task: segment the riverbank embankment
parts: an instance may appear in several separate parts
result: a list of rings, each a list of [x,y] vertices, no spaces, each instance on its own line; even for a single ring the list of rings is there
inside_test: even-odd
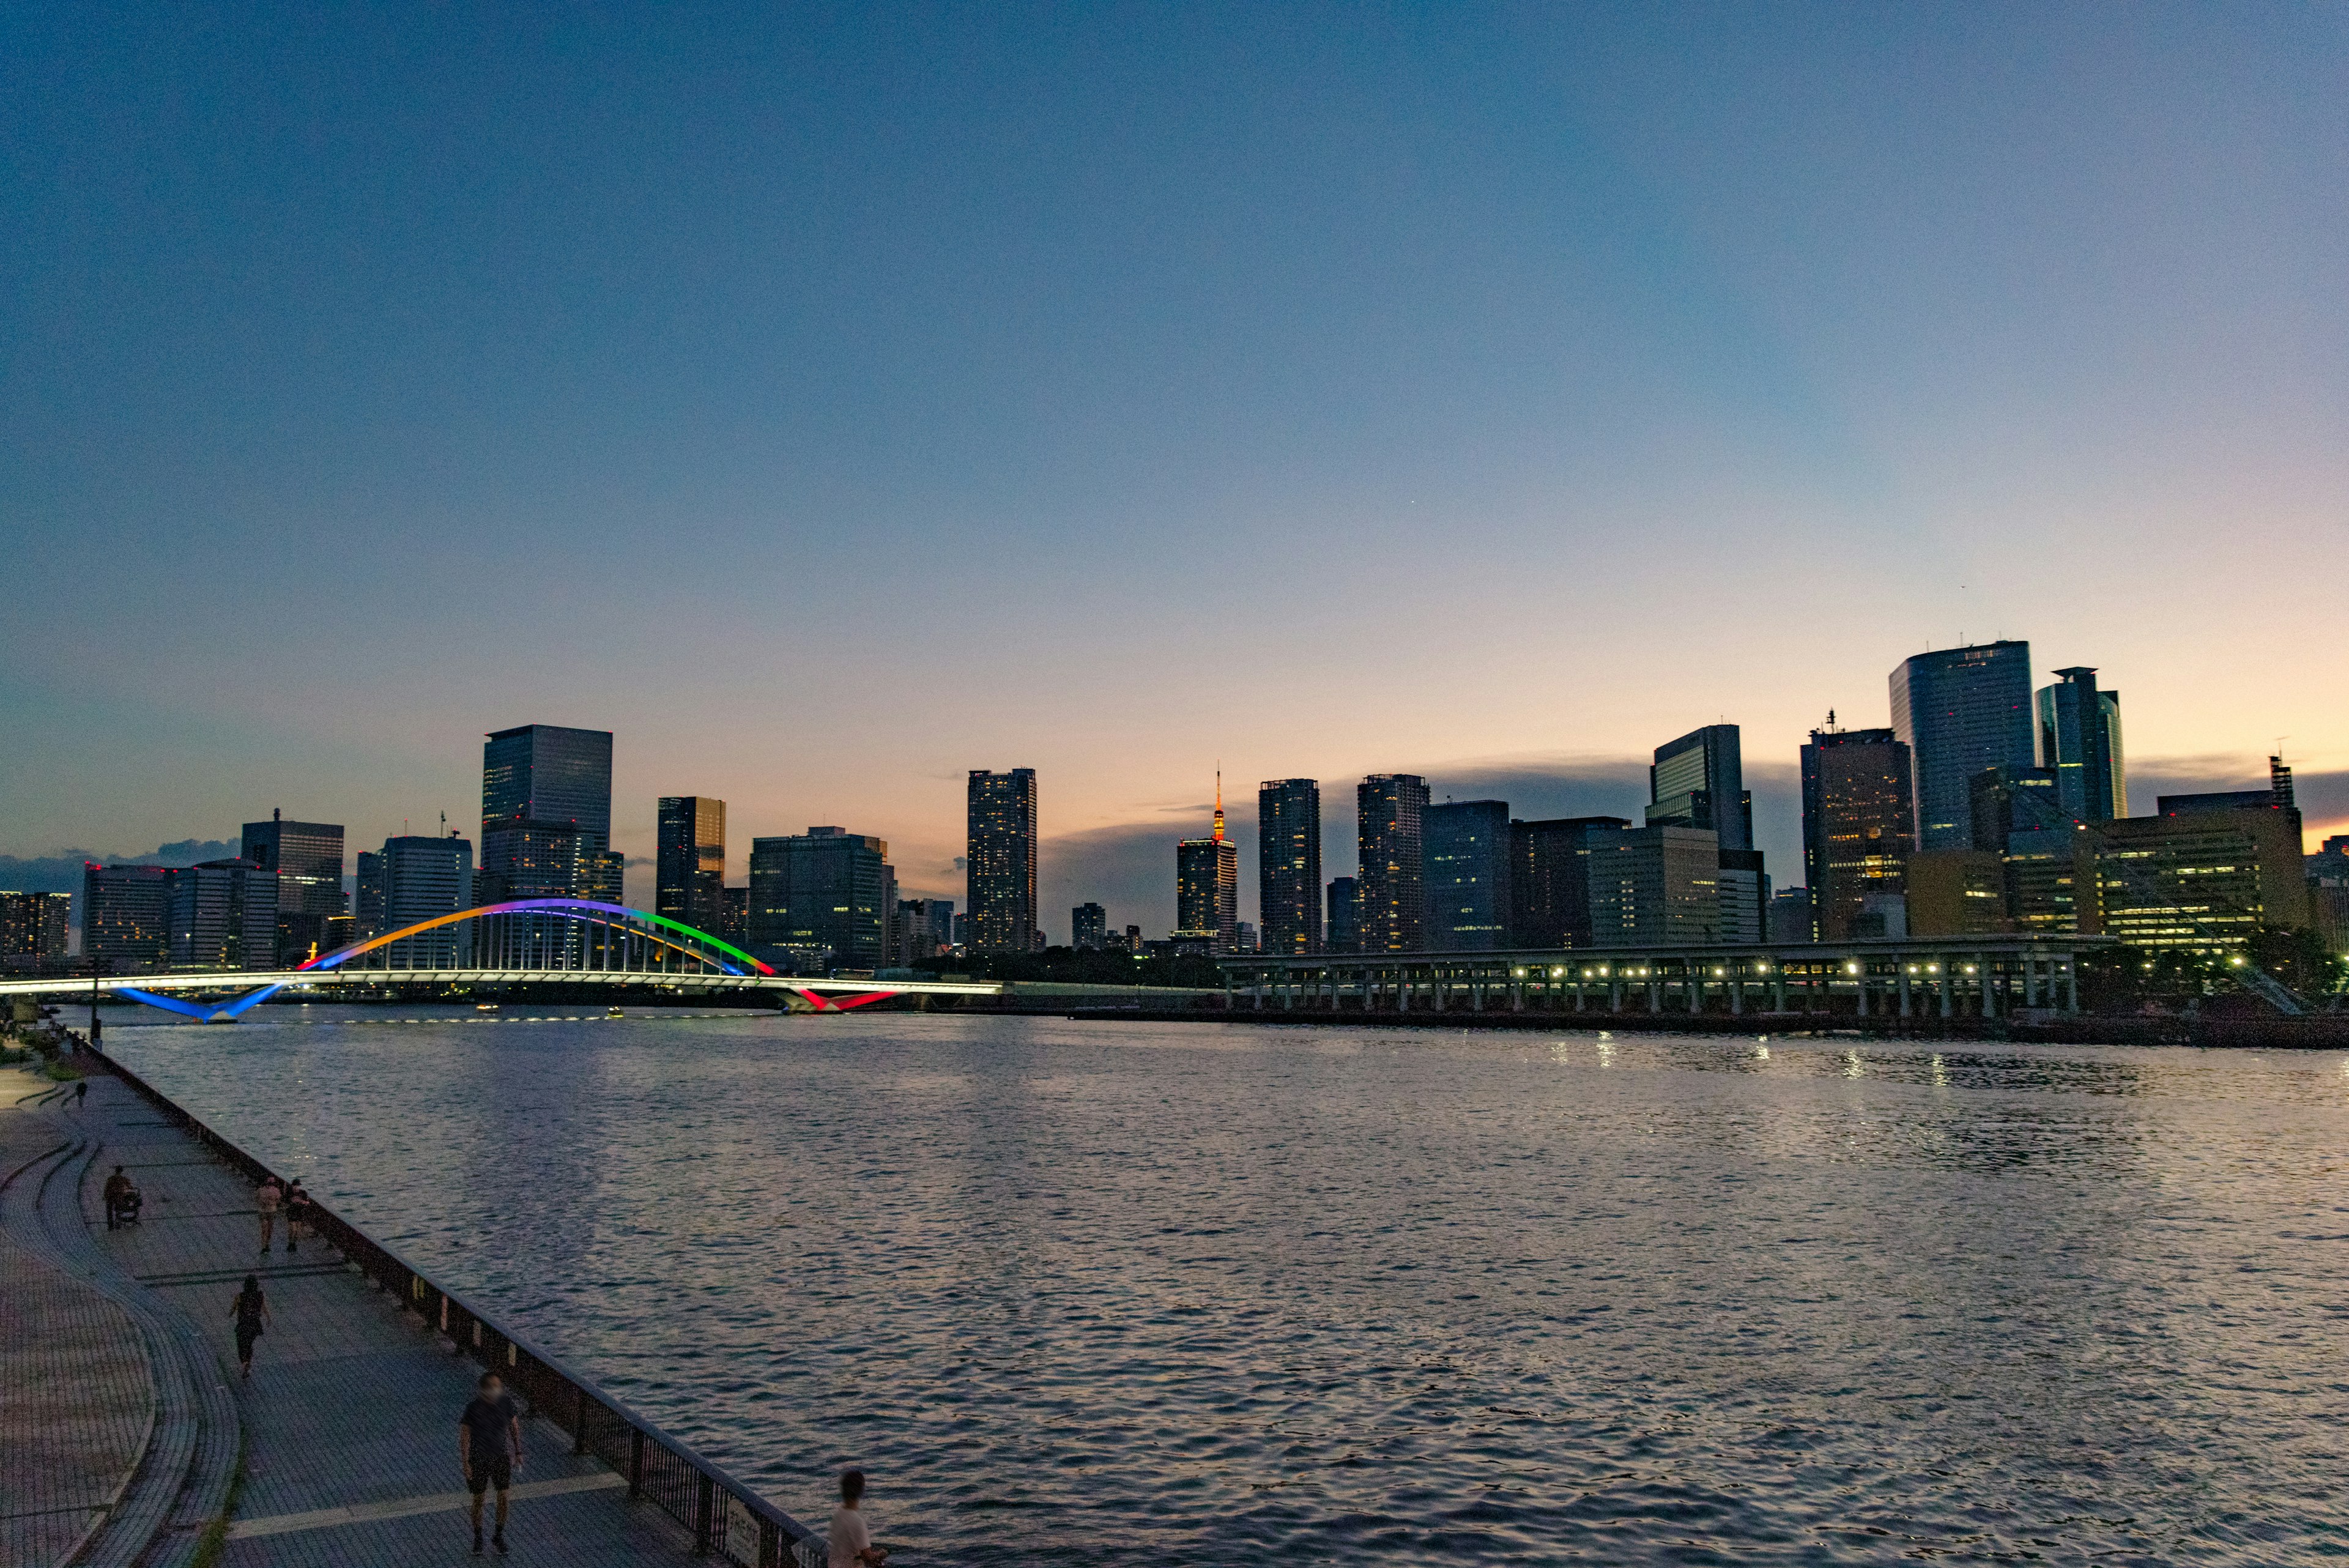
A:
[[[30,1343],[0,1358],[0,1465],[42,1490],[43,1522],[9,1521],[6,1562],[38,1568],[56,1563],[401,1565],[464,1556],[470,1537],[453,1428],[481,1370],[496,1370],[524,1402],[524,1454],[513,1490],[512,1562],[576,1568],[715,1559],[750,1568],[821,1562],[823,1540],[748,1488],[328,1210],[295,1251],[280,1225],[273,1250],[260,1250],[254,1188],[267,1167],[115,1062],[84,1053],[88,1099],[41,1084],[0,1123],[0,1151],[12,1176],[0,1194],[7,1314],[29,1313]],[[230,1305],[247,1272],[257,1274],[272,1314],[248,1382],[236,1377]],[[145,1199],[139,1224],[109,1231],[99,1188],[119,1164]]]

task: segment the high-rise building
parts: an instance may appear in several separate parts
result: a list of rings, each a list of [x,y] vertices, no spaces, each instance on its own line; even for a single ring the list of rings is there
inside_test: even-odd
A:
[[[811,826],[803,836],[753,838],[750,862],[750,950],[772,961],[780,961],[802,974],[829,969],[875,969],[885,964],[884,900],[893,875],[886,863],[887,845],[878,837],[849,834],[836,826]]]
[[[171,871],[170,963],[172,970],[187,971],[263,971],[277,968],[279,877],[241,857],[204,862]]]
[[[2102,927],[2095,866],[2097,832],[2063,819],[2045,826],[2014,828],[2006,834],[2002,856],[2008,917],[2014,930],[2026,933],[2096,933]]]
[[[2036,695],[2037,765],[2053,773],[2062,810],[2075,822],[2099,823],[2128,815],[2118,693],[2098,690],[2094,667],[2073,667],[2055,671],[2060,683],[2040,689]]]
[[[277,877],[277,961],[289,968],[324,951],[327,920],[347,912],[344,884],[345,833],[342,826],[285,820],[280,811],[274,810],[271,820],[243,825],[241,857]]]
[[[1358,787],[1357,942],[1366,954],[1423,951],[1425,909],[1423,816],[1431,797],[1424,779],[1417,775],[1368,775]]]
[[[1969,847],[1965,849],[1916,852],[1910,856],[1904,869],[1904,908],[1907,935],[1923,937],[1986,935],[2011,931],[2002,854]]]
[[[1739,726],[1723,723],[1702,727],[1656,749],[1651,769],[1651,798],[1643,818],[1647,826],[1692,828],[1715,832],[1722,854],[1718,881],[1723,903],[1719,934],[1723,941],[1760,941],[1766,927],[1764,894],[1766,874],[1762,853],[1753,847],[1752,798],[1742,781],[1742,745]]]
[[[720,928],[713,933],[730,944],[739,947],[747,945],[749,939],[749,889],[746,884],[741,886],[729,886],[722,888],[722,919]]]
[[[2324,839],[2319,853],[2305,857],[2304,867],[2311,905],[2312,924],[2328,951],[2336,954],[2349,953],[2349,835],[2336,835]]]
[[[1769,901],[1767,940],[1774,944],[1808,943],[1816,940],[1812,898],[1808,888],[1796,887],[1778,889]]]
[[[474,867],[471,844],[461,837],[406,835],[388,837],[379,850],[358,855],[357,906],[376,922],[367,936],[385,935],[473,908]],[[473,952],[472,922],[460,922],[392,942],[368,956],[368,963],[392,969],[433,969],[468,967]]]
[[[719,936],[725,919],[726,802],[710,796],[661,797],[657,803],[655,913],[697,929]]]
[[[82,908],[82,955],[106,974],[123,975],[162,972],[171,963],[171,870],[155,866],[103,866],[86,864]]]
[[[1358,919],[1358,881],[1356,877],[1341,877],[1330,879],[1327,888],[1327,917],[1325,928],[1325,950],[1333,953],[1354,953],[1360,951]]]
[[[1089,902],[1071,908],[1071,947],[1080,951],[1105,950],[1108,927],[1105,909],[1098,902]]]
[[[1702,945],[1718,941],[1720,933],[1719,846],[1717,836],[1707,830],[1673,826],[1629,827],[1588,829],[1585,837],[1594,947]]]
[[[968,774],[967,877],[970,951],[978,954],[1030,952],[1037,929],[1038,790],[1035,770],[1017,767],[1003,774],[974,769]]]
[[[482,826],[476,894],[483,904],[533,898],[569,898],[618,903],[622,896],[622,857],[610,849],[612,732],[547,725],[525,725],[489,734],[485,742],[482,785]],[[475,937],[477,956],[493,967],[577,967],[605,937],[602,931],[551,917],[523,915],[494,918]]]
[[[386,923],[382,857],[378,851],[363,850],[357,853],[353,893],[353,936],[358,940],[370,939],[394,929]]]
[[[1189,951],[1203,947],[1211,953],[1231,953],[1237,945],[1237,847],[1226,837],[1218,774],[1212,837],[1178,841],[1176,877],[1176,926],[1172,939]]]
[[[1889,729],[1815,730],[1801,753],[1806,870],[1820,940],[1849,940],[1868,898],[1899,895],[1903,889],[1902,867],[1913,848],[1914,814],[1910,748]],[[1968,797],[1967,844],[1971,844],[1971,801]]]
[[[1237,935],[1234,951],[1241,953],[1256,953],[1260,951],[1260,939],[1257,926],[1253,923],[1243,920],[1237,922],[1236,928]]]
[[[2063,802],[2056,772],[2049,768],[2015,768],[2002,765],[1982,770],[1970,783],[1971,848],[2002,855],[2012,834],[2072,828],[2078,821]]]
[[[1259,909],[1265,950],[1295,957],[1319,951],[1323,944],[1320,804],[1317,779],[1286,779],[1262,782],[1258,799]]]
[[[1541,950],[1587,948],[1594,944],[1588,863],[1590,833],[1629,828],[1628,818],[1602,815],[1533,821],[1514,820],[1510,826],[1513,947]]]
[[[1509,946],[1513,915],[1510,817],[1506,802],[1485,800],[1426,805],[1422,814],[1423,864],[1426,909],[1423,932],[1428,950],[1447,951],[1489,950]]]
[[[2108,822],[2093,830],[2101,932],[2133,946],[2183,948],[2209,951],[2242,948],[2261,927],[2305,929],[2312,917],[2301,839],[2302,819],[2295,807],[2267,807],[2189,811]]]
[[[1914,655],[1898,666],[1889,678],[1893,737],[1909,749],[1912,768],[1910,838],[1920,850],[1961,849],[1971,846],[1970,783],[1983,768],[2002,765],[2023,769],[2034,765],[2036,750],[2027,641],[2002,641]]]
[[[60,892],[0,892],[0,969],[34,973],[62,969],[68,958],[71,894]]]
[[[953,946],[953,908],[951,900],[926,898],[897,901],[894,963],[905,967],[930,965]]]

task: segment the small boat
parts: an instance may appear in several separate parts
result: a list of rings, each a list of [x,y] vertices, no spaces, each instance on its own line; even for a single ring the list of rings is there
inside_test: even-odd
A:
[[[616,1004],[608,1008],[605,1016],[608,1019],[619,1019],[624,1017],[623,1009]]]
[[[499,1009],[500,1004],[491,1002],[476,1003],[474,1009],[478,1012],[493,1012]]]

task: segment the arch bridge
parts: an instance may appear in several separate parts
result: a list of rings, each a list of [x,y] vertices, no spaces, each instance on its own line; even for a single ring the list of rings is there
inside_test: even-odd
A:
[[[563,898],[507,900],[434,918],[316,956],[290,971],[191,972],[114,977],[49,978],[0,981],[0,995],[106,992],[207,1023],[232,1022],[286,988],[324,991],[419,985],[478,988],[539,982],[632,986],[666,982],[702,991],[771,992],[816,1012],[840,1012],[899,996],[999,996],[1001,982],[972,981],[878,981],[779,974],[771,966],[717,937],[659,915],[613,903]],[[434,933],[471,922],[474,952],[487,952],[496,962],[459,963],[456,933],[435,940]]]

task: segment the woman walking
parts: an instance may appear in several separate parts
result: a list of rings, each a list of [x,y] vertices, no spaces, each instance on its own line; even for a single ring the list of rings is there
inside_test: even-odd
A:
[[[248,1273],[232,1306],[231,1314],[235,1320],[236,1346],[243,1377],[250,1379],[254,1344],[271,1324],[269,1308],[255,1274]]]

